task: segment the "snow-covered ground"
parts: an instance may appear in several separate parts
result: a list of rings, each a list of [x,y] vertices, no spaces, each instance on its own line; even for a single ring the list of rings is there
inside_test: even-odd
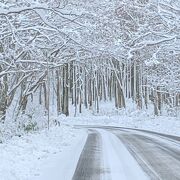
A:
[[[170,114],[165,113],[164,112],[162,116],[154,116],[154,108],[153,104],[150,104],[148,109],[137,110],[137,108],[135,104],[130,101],[132,100],[128,100],[127,103],[127,108],[125,109],[121,109],[117,110],[114,106],[113,102],[100,102],[100,112],[97,114],[94,109],[88,110],[84,108],[82,114],[77,113],[77,117],[74,117],[75,112],[74,114],[75,109],[71,105],[70,110],[70,115],[69,117],[61,116],[58,118],[60,122],[67,124],[76,125],[85,125],[114,126],[140,129],[153,131],[161,133],[173,135],[180,136],[180,109],[177,109],[177,112],[173,114],[177,116],[172,117],[172,115]]]
[[[49,131],[47,130],[42,130],[42,131],[20,137],[14,137],[6,142],[0,145],[0,180],[28,180],[40,179],[41,175],[47,167],[52,170],[54,165],[57,165],[58,169],[58,173],[60,174],[60,170],[62,171],[61,176],[64,170],[61,167],[67,168],[65,166],[65,161],[61,161],[63,157],[67,159],[71,153],[73,155],[72,150],[75,154],[75,152],[72,146],[80,141],[83,145],[83,139],[81,139],[86,137],[86,132],[81,130],[74,130],[71,126],[63,125],[60,127],[51,127]],[[72,160],[76,166],[77,159]],[[53,171],[48,171],[53,173],[47,173],[49,174],[55,174]],[[73,164],[72,162],[72,166],[71,170],[73,171]],[[81,148],[80,144],[78,148]],[[77,153],[81,151],[79,150]]]

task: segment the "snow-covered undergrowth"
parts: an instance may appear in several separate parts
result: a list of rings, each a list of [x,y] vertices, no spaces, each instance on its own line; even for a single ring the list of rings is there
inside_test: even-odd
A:
[[[153,107],[151,107],[147,110],[137,110],[136,106],[130,103],[129,104],[128,108],[125,110],[118,110],[114,108],[113,104],[111,102],[104,104],[100,104],[101,109],[100,113],[91,113],[87,110],[83,112],[85,113],[79,114],[76,115],[78,116],[74,117],[73,116],[73,110],[71,113],[72,116],[68,117],[62,116],[58,119],[62,122],[66,124],[83,125],[99,125],[124,127],[141,129],[153,131],[168,134],[180,136],[180,120],[179,111],[177,112],[177,116],[172,117],[170,116],[165,115],[159,116],[154,116],[153,111]]]
[[[42,106],[38,105],[37,102],[29,103],[28,104],[27,109],[25,113],[20,113],[18,114],[17,110],[15,107],[15,102],[13,102],[12,107],[9,108],[7,112],[6,118],[3,123],[0,120],[0,143],[6,142],[8,140],[15,136],[19,136],[19,137],[28,133],[34,132],[35,131],[39,131],[44,129],[47,128],[47,123],[48,121],[46,109]],[[52,110],[51,109],[50,122],[50,126],[52,126],[58,123],[56,117],[56,113]],[[50,107],[53,109],[53,108],[56,109],[54,107]]]
[[[48,158],[54,155],[61,156],[63,152],[67,151],[71,144],[77,139],[82,136],[83,133],[79,129],[78,131],[74,129],[71,126],[63,125],[59,127],[51,127],[49,131],[47,130],[42,130],[38,132],[34,132],[33,134],[27,134],[23,136],[19,137],[15,136],[9,140],[0,145],[0,180],[22,180],[35,179],[31,177],[38,177],[40,174],[41,168],[44,164],[49,162]]]

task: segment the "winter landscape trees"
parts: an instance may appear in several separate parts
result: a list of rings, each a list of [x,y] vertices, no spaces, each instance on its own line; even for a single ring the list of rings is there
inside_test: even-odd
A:
[[[176,116],[180,105],[180,6],[179,0],[138,0],[106,1],[94,0],[90,1],[43,0],[36,1],[18,0],[3,0],[0,4],[0,115],[1,123],[6,121],[8,110],[13,111],[13,120],[23,114],[27,114],[31,117],[33,115],[28,113],[28,106],[33,106],[42,107],[46,115],[50,106],[56,109],[56,114],[62,114],[69,115],[69,107],[73,104],[75,114],[83,112],[84,107],[98,113],[100,112],[100,102],[114,101],[114,105],[117,109],[128,108],[129,100],[136,105],[137,109],[147,109],[154,105],[154,115],[167,114],[171,116]]]

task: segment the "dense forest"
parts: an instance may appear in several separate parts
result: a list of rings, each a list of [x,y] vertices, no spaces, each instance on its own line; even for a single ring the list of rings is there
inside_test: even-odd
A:
[[[153,105],[154,115],[162,115],[177,116],[180,106],[180,0],[75,0],[1,0],[0,5],[0,122],[5,124],[7,116],[10,116],[12,122],[16,122],[18,117],[25,114],[32,118],[31,109],[31,105],[35,108],[42,108],[45,115],[49,115],[49,108],[53,105],[58,115],[62,114],[69,115],[69,107],[73,105],[76,113],[83,113],[84,107],[91,110],[93,109],[97,114],[100,110],[100,102],[114,102],[114,107],[118,109],[128,108],[129,102],[135,103],[137,109],[147,109]]]

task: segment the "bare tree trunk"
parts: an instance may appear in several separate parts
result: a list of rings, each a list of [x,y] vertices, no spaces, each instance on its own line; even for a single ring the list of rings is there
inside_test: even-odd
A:
[[[69,114],[69,90],[68,86],[69,84],[68,75],[68,71],[69,67],[68,69],[68,64],[66,63],[63,68],[63,100],[62,109],[62,113],[66,115],[67,117]]]
[[[136,68],[136,60],[134,63],[134,68],[133,73],[134,71],[134,76],[133,83],[134,81],[133,88],[134,86],[133,95],[134,102],[136,102],[136,98],[137,94],[136,93],[136,87],[137,81],[136,77],[137,79],[136,73],[137,75]]]
[[[88,100],[87,94],[88,96],[87,92],[88,94],[88,87],[87,89],[88,84],[87,86],[87,81],[86,72],[84,68],[84,104],[87,109],[88,107],[88,101],[87,98]]]
[[[24,95],[26,96],[23,96],[21,103],[21,105],[22,113],[25,114],[27,104],[28,100],[28,96]]]
[[[88,92],[89,95],[88,97],[89,105],[90,110],[92,107],[92,100],[93,102],[92,97],[92,79],[90,79],[89,82],[89,94]]]
[[[99,86],[99,80],[98,76],[99,78],[99,74],[97,71],[96,76],[96,80],[95,78],[96,84],[95,83],[96,89],[96,108],[98,114],[99,112],[99,90],[98,92]]]
[[[154,90],[154,96],[153,94],[154,100],[153,104],[154,102],[154,113],[157,117],[159,114],[158,103],[158,99],[156,90]]]
[[[61,99],[60,86],[60,77],[59,70],[56,70],[56,82],[57,80],[56,84],[57,88],[56,86],[57,92],[57,114],[59,115],[61,112]]]
[[[144,98],[145,104],[146,109],[148,109],[148,93],[147,80],[145,80],[144,94]]]
[[[74,84],[73,82],[74,85],[74,89],[73,87],[74,93],[73,92],[74,96],[74,100],[75,112],[74,116],[76,116],[77,112],[77,84],[76,79],[77,81],[76,72],[77,74],[76,67],[75,65],[74,67],[73,80]]]
[[[160,115],[161,113],[161,96],[160,87],[158,85],[157,90],[157,105],[159,113]]]
[[[42,105],[42,86],[41,84],[39,91],[39,104]]]
[[[45,81],[43,84],[44,94],[44,101],[45,109],[48,110],[48,106],[47,97],[47,89]],[[46,111],[45,113],[47,113]]]
[[[8,84],[8,79],[7,75],[4,75],[2,79],[2,82],[0,82],[0,120],[4,121],[6,116],[7,105],[8,101],[7,100]],[[2,71],[2,67],[0,65],[0,72]]]

